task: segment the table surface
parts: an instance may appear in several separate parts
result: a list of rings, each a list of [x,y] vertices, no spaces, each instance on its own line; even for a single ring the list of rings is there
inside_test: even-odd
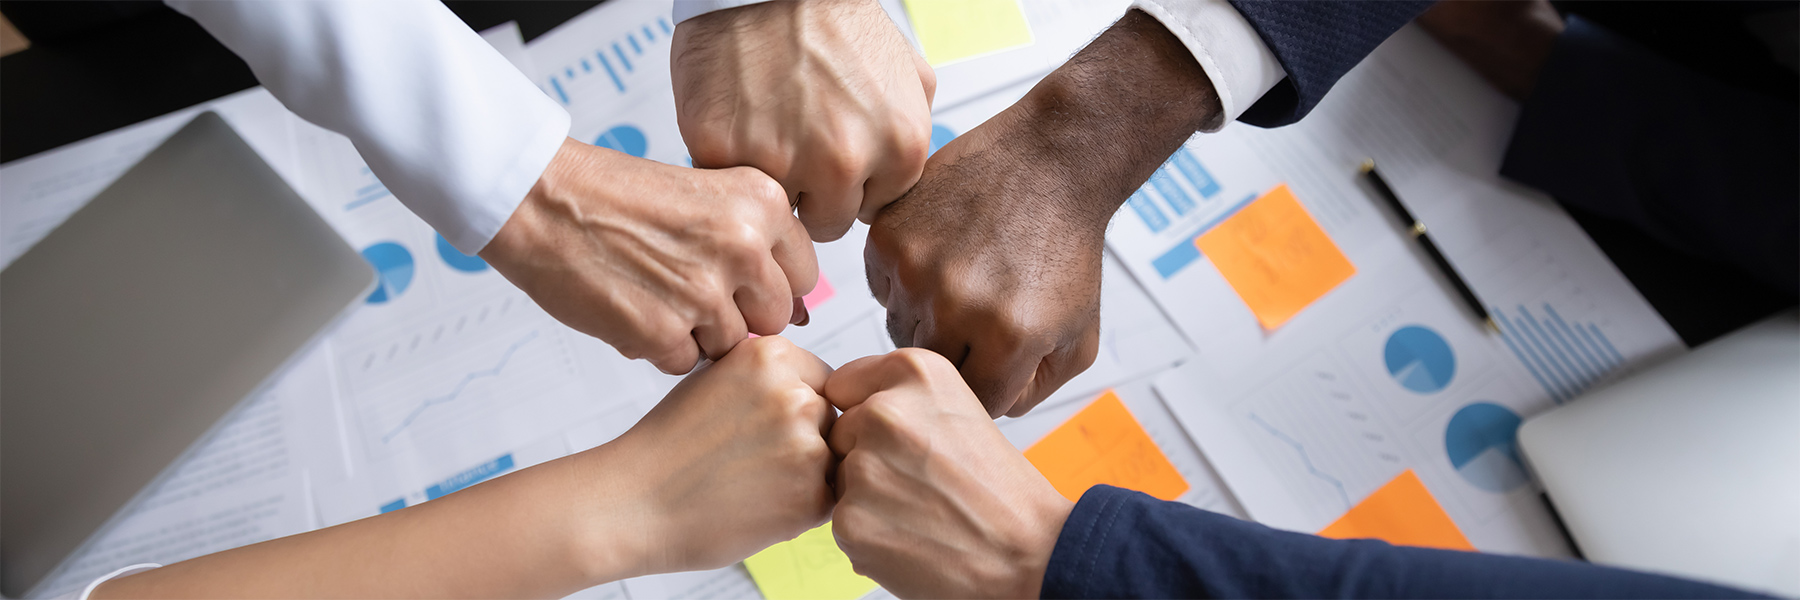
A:
[[[29,3],[0,1],[0,9],[33,41],[31,48],[0,59],[0,162],[9,162],[257,85],[248,67],[191,20],[159,4],[147,7],[140,3]],[[1689,346],[1704,343],[1792,304],[1793,300],[1727,267],[1668,248],[1631,227],[1570,208],[1573,217]],[[597,1],[519,1],[453,0],[445,3],[476,31],[512,20],[517,21],[527,42],[595,5]]]

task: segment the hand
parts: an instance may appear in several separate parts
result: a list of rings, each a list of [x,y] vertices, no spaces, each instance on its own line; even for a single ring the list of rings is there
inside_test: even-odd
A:
[[[888,310],[888,328],[895,344],[935,350],[955,364],[992,416],[1024,414],[1092,363],[1097,352],[1100,282],[1106,225],[1119,206],[1189,136],[1220,113],[1219,103],[1207,78],[1180,41],[1149,16],[1134,10],[1012,107],[941,148],[927,164],[919,184],[880,214],[871,227],[865,252],[869,283],[876,299]]]
[[[681,23],[673,34],[672,67],[678,125],[697,167],[751,166],[765,172],[783,185],[813,240],[825,243],[842,237],[857,216],[866,222],[918,180],[929,148],[931,100],[937,83],[932,69],[910,45],[875,0],[852,0],[840,2],[769,2],[712,12]]]
[[[666,374],[685,374],[704,356],[717,360],[750,334],[774,335],[791,323],[804,323],[807,314],[797,298],[812,290],[818,279],[817,259],[800,223],[794,219],[777,183],[748,167],[713,171],[670,166],[566,139],[556,157],[502,229],[479,255],[559,321],[610,344],[628,358],[646,358]]]
[[[1547,0],[1464,0],[1455,2],[1440,2],[1415,19],[1425,30],[1483,76],[1490,83],[1515,100],[1522,101],[1531,95],[1539,72],[1554,48],[1555,41],[1565,27],[1562,18]]]
[[[627,537],[646,561],[636,574],[721,568],[771,545],[792,538],[827,521],[834,503],[830,477],[836,462],[823,437],[832,427],[834,410],[820,394],[831,370],[824,362],[780,336],[748,339],[722,359],[682,381],[632,429],[601,449],[609,456],[592,473],[614,495],[633,499],[630,509],[609,505],[595,515],[610,522],[639,523]],[[596,545],[617,544],[618,539],[594,539]],[[618,538],[614,529],[604,528],[604,538]]]
[[[831,450],[842,457],[837,473],[839,498],[832,531],[858,573],[869,576],[900,597],[974,598],[979,597],[1037,597],[1054,545],[1073,506],[1005,439],[947,360],[926,350],[902,349],[889,354],[852,361],[830,377],[825,394],[843,412],[830,433]]]

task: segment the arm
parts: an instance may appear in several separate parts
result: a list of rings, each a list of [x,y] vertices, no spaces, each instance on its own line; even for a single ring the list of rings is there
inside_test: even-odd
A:
[[[1800,143],[1792,133],[1800,127],[1795,105],[1730,85],[1677,64],[1591,22],[1572,17],[1565,27],[1546,4],[1535,20],[1511,3],[1477,14],[1486,3],[1454,3],[1433,11],[1427,29],[1523,105],[1500,174],[1551,194],[1565,204],[1629,224],[1672,247],[1736,267],[1789,296],[1800,293],[1800,183],[1793,175],[1800,160]],[[1506,30],[1531,33],[1499,38]]]
[[[883,211],[872,225],[865,252],[871,291],[888,311],[888,331],[898,346],[931,349],[955,363],[991,415],[1022,414],[1092,363],[1098,344],[1099,281],[1106,223],[1126,199],[1191,134],[1222,119],[1222,105],[1209,79],[1181,41],[1146,13],[1133,10],[1011,107],[942,147],[928,162],[919,184]]]
[[[1296,598],[1355,597],[1426,598],[1494,597],[1503,598],[1581,597],[1598,598],[1717,598],[1758,596],[1730,588],[1577,562],[1396,546],[1375,540],[1335,540],[1279,530],[1108,486],[1090,488],[1067,518],[1044,576],[1043,597],[1241,597]]]
[[[764,337],[742,343],[729,356],[686,379],[624,436],[592,450],[543,464],[420,505],[334,527],[217,553],[104,583],[95,590],[94,598],[211,597],[451,597],[488,598],[559,597],[605,582],[644,574],[723,567],[822,523],[830,513],[833,499],[827,476],[835,462],[822,437],[833,421],[831,407],[820,394],[830,370],[823,362],[779,337]]]
[[[825,396],[844,412],[828,436],[832,451],[841,457],[833,531],[855,568],[901,597],[1193,598],[1458,597],[1744,597],[1750,594],[1728,588],[1578,563],[1393,546],[1374,540],[1336,540],[1280,531],[1122,489],[1096,485],[1072,505],[1002,436],[950,365],[936,354],[907,349],[846,364],[827,381]]]
[[[478,254],[559,321],[609,343],[629,358],[646,358],[666,373],[686,373],[703,355],[717,360],[751,332],[769,336],[806,317],[798,301],[817,281],[816,257],[780,186],[752,169],[696,170],[663,165],[567,139],[568,116],[440,3],[428,0],[267,2],[170,0],[248,62],[260,81],[288,108],[308,120],[349,137],[374,172],[398,198],[464,253]]]

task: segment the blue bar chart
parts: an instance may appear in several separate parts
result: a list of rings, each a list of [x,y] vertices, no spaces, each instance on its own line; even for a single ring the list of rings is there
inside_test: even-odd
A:
[[[638,71],[637,59],[668,40],[673,32],[673,25],[666,16],[658,16],[651,21],[626,32],[624,36],[597,44],[589,55],[552,72],[546,83],[548,91],[564,106],[571,105],[576,81],[601,76],[606,77],[607,86],[621,96],[628,92],[630,76]]]
[[[1558,405],[1569,401],[1604,380],[1625,363],[1625,359],[1597,325],[1590,322],[1565,320],[1551,304],[1543,303],[1538,310],[1529,309],[1521,303],[1511,311],[1493,306],[1490,311],[1501,329],[1503,340],[1508,349]]]

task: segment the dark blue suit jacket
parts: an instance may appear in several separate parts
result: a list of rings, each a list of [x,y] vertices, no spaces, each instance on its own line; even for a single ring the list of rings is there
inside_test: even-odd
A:
[[[1586,563],[1395,546],[1373,540],[1335,540],[1277,530],[1119,488],[1095,486],[1082,497],[1064,525],[1048,565],[1042,588],[1044,598],[1731,598],[1757,596],[1738,590],[1673,578],[1597,566]]]
[[[1274,127],[1293,123],[1306,115],[1341,77],[1391,35],[1431,5],[1430,0],[1357,1],[1341,2],[1274,0],[1229,0],[1234,8],[1250,23],[1286,71],[1287,77],[1239,117],[1240,121],[1262,127]]]

